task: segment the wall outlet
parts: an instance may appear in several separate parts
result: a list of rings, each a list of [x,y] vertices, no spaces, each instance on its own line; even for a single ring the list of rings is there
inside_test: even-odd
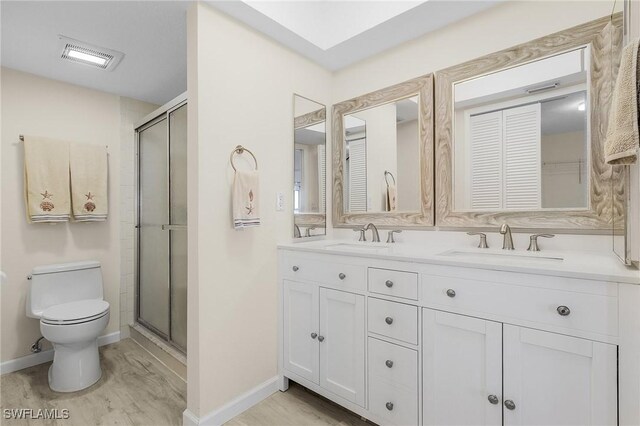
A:
[[[277,192],[276,197],[276,211],[283,211],[284,209],[285,200],[284,199],[284,194],[281,192]]]

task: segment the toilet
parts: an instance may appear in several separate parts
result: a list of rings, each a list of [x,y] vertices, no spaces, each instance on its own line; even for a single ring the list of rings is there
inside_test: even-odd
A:
[[[72,392],[84,389],[95,383],[101,378],[102,372],[100,365],[98,347],[98,339],[108,324],[110,315],[109,304],[103,298],[103,283],[100,263],[96,261],[80,262],[40,266],[34,268],[29,278],[30,282],[26,305],[26,313],[28,317],[40,319],[40,331],[44,338],[52,343],[54,350],[54,359],[48,373],[48,381],[51,389],[58,392]]]

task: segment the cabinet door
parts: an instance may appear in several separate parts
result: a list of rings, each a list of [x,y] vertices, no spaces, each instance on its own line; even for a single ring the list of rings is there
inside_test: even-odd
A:
[[[365,373],[365,321],[364,296],[340,291],[320,288],[320,385],[324,388],[347,400],[364,407]]]
[[[502,324],[490,321],[423,308],[423,425],[502,425]]]
[[[617,421],[617,347],[613,345],[510,325],[504,325],[504,425],[614,425]]]
[[[318,286],[288,281],[284,281],[284,312],[283,316],[284,336],[284,368],[300,376],[317,384],[319,383],[319,352],[317,335],[319,335]]]

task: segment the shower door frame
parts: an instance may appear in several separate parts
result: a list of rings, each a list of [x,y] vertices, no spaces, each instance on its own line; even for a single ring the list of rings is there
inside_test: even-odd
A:
[[[169,321],[168,334],[163,332],[142,319],[140,315],[140,232],[141,228],[140,221],[140,143],[139,136],[141,132],[167,119],[167,187],[170,192],[171,178],[169,170],[171,159],[170,155],[171,141],[170,136],[171,132],[170,113],[188,104],[186,91],[146,116],[134,126],[135,135],[134,150],[134,183],[135,193],[134,200],[135,224],[134,253],[135,296],[134,309],[134,322],[149,330],[159,337],[166,343],[185,355],[186,348],[182,348],[171,339],[172,323],[172,297],[171,262],[169,265],[167,277],[169,296],[168,311]],[[171,259],[171,231],[167,229],[169,240],[169,263]],[[170,203],[167,207],[169,211],[169,225],[171,222]]]

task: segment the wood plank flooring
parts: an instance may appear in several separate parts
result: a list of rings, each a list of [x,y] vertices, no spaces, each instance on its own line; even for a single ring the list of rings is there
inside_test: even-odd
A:
[[[3,426],[18,425],[88,426],[95,425],[136,425],[145,426],[182,425],[182,412],[186,407],[186,383],[130,338],[117,343],[100,348],[103,376],[98,383],[85,390],[74,393],[55,393],[48,388],[47,375],[50,362],[1,376],[0,381],[0,422]],[[349,411],[292,382],[288,392],[277,392],[226,424],[232,426],[371,426]],[[4,418],[4,409],[69,409],[69,418],[57,420],[17,420]]]
[[[318,426],[322,425],[341,426],[372,426],[355,414],[308,390],[294,382],[290,382],[289,390],[285,392],[277,392],[266,399],[225,424],[227,426]]]
[[[103,376],[96,384],[85,390],[74,393],[57,393],[50,390],[47,380],[47,374],[50,363],[43,364],[5,375],[0,378],[0,404],[3,425],[60,425],[71,426],[112,425],[182,425],[182,413],[186,407],[186,383],[131,339],[127,339],[100,349]],[[14,408],[49,409],[69,409],[69,419],[53,420],[10,420],[4,418],[4,410]]]

